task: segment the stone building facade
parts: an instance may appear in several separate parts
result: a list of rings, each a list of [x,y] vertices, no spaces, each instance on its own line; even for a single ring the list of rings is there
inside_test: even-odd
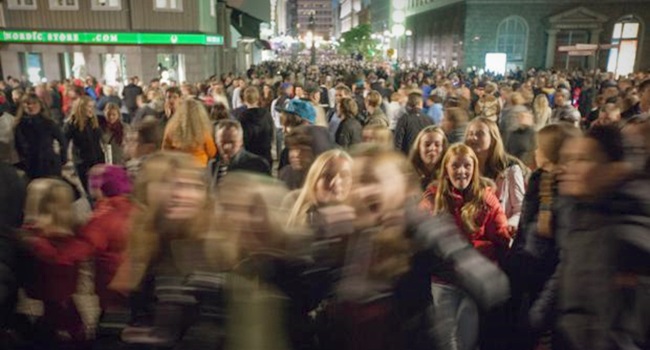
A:
[[[574,68],[610,70],[626,74],[631,70],[650,69],[650,1],[644,0],[408,0],[407,11],[407,28],[412,29],[414,35],[403,39],[401,44],[407,57],[417,62],[434,62],[447,66],[484,67],[486,53],[506,53],[508,58],[508,68]],[[575,45],[600,45],[596,51],[568,52]]]

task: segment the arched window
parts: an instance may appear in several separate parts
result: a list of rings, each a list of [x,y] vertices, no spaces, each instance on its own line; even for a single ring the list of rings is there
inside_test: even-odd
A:
[[[611,42],[614,47],[610,50],[607,68],[609,72],[613,72],[617,75],[626,75],[634,72],[634,69],[637,55],[640,29],[640,23],[638,19],[631,15],[625,17],[615,24],[612,35],[612,40]]]
[[[508,62],[514,65],[518,65],[523,67],[526,57],[528,34],[529,30],[526,21],[522,18],[518,16],[512,16],[505,19],[499,24],[497,34],[497,52],[506,53]]]

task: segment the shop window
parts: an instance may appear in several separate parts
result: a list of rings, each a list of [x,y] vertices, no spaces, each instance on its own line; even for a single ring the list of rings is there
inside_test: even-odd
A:
[[[114,11],[121,10],[122,6],[122,3],[121,5],[122,0],[91,0],[91,6],[92,10],[103,10]]]
[[[508,62],[518,65],[523,66],[526,56],[528,35],[529,31],[527,23],[523,18],[516,16],[512,16],[505,19],[499,24],[497,34],[497,52],[502,53],[506,53]]]
[[[154,0],[154,10],[161,11],[182,11],[182,0]]]
[[[103,78],[106,82],[107,85],[114,86],[119,86],[125,82],[127,78],[126,73],[126,64],[125,55],[119,54],[104,54],[100,56],[101,61],[103,64]]]
[[[28,81],[33,84],[38,84],[45,81],[45,75],[43,70],[43,66],[42,55],[39,53],[23,52],[25,53],[19,53],[20,66],[22,75],[27,77]]]
[[[49,0],[50,10],[78,10],[79,8],[78,0]]]
[[[84,79],[87,75],[87,70],[85,57],[82,52],[78,52],[70,53],[66,52],[59,55],[61,76],[66,79]]]
[[[25,10],[36,10],[37,8],[37,1],[35,0],[8,0],[8,9]]]
[[[616,46],[610,50],[607,68],[609,72],[613,72],[617,75],[624,76],[634,72],[639,41],[640,22],[634,16],[628,16],[615,24],[613,31],[611,43]]]
[[[181,83],[186,81],[185,66],[185,58],[183,54],[157,54],[158,71],[161,82],[166,83],[174,82]]]

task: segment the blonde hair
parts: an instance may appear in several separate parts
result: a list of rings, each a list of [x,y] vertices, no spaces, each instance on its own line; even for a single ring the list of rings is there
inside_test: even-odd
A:
[[[511,94],[509,98],[511,104],[514,105],[524,105],[526,102],[526,100],[521,92],[515,92]]]
[[[373,258],[369,273],[372,279],[392,281],[405,273],[409,269],[412,252],[410,243],[405,235],[403,227],[393,228],[383,228],[374,234],[372,239],[374,247]],[[354,174],[355,184],[375,181],[375,170],[389,164],[396,167],[402,175],[406,192],[407,199],[418,194],[420,188],[416,184],[411,167],[406,158],[400,153],[374,145],[361,145],[355,151],[353,155],[354,162],[362,162],[359,174]]]
[[[85,96],[81,96],[78,100],[74,102],[72,109],[71,119],[71,123],[79,130],[84,130],[88,121],[90,121],[91,127],[95,129],[99,128],[99,122],[94,110],[91,117],[86,116],[86,109],[89,103],[94,103],[91,97]]]
[[[438,126],[428,126],[420,131],[415,140],[409,154],[409,160],[415,173],[421,178],[419,179],[428,178],[435,179],[438,175],[442,161],[442,156],[434,166],[435,171],[434,174],[429,174],[420,156],[420,144],[424,136],[430,134],[438,134],[442,136],[443,140],[443,155],[445,154],[449,146],[448,140],[443,130]]]
[[[394,144],[393,141],[393,134],[391,130],[387,127],[383,125],[375,124],[367,125],[363,128],[363,131],[369,131],[372,133],[374,141],[372,142],[378,145],[382,145],[388,148],[392,148]]]
[[[121,115],[120,107],[117,104],[113,103],[107,103],[104,109],[104,114],[107,119],[106,121],[108,122],[108,117],[111,112],[113,112],[117,113],[119,119]]]
[[[550,109],[548,97],[547,98],[546,94],[540,93],[535,98],[533,102],[533,107],[534,119],[535,125],[543,121],[541,119],[546,112],[546,111]]]
[[[206,251],[211,261],[227,268],[234,268],[244,259],[253,254],[263,251],[283,255],[287,252],[288,235],[284,225],[287,213],[281,207],[281,203],[287,192],[286,188],[277,180],[256,174],[242,172],[225,177],[218,187],[218,211],[213,223],[218,229],[218,239],[212,240],[217,246],[206,245]],[[227,208],[234,203],[234,209],[244,211],[250,222],[240,222],[227,216]],[[249,241],[242,234],[253,234],[262,246],[250,245]]]
[[[73,206],[74,198],[74,194],[71,185],[61,180],[55,179],[44,178],[32,180],[27,189],[27,196],[25,206],[25,222],[36,226],[44,231],[45,233],[70,235],[74,234],[75,223]]]
[[[170,120],[165,131],[165,137],[169,139],[172,148],[179,150],[186,151],[201,147],[205,142],[206,137],[212,134],[212,127],[207,112],[200,102],[193,99],[183,99],[178,108]]]
[[[148,264],[159,253],[160,247],[159,231],[160,217],[160,211],[164,204],[160,198],[150,201],[149,186],[153,183],[163,183],[173,180],[179,173],[188,174],[204,180],[203,171],[188,154],[173,152],[159,152],[148,158],[138,173],[134,183],[133,199],[139,210],[133,217],[128,251],[132,261],[143,264]],[[189,237],[195,237],[206,232],[208,225],[208,219],[211,215],[212,205],[211,200],[206,200],[203,213],[199,214],[186,231],[179,234]]]
[[[464,144],[453,144],[447,151],[443,160],[440,174],[438,180],[438,188],[436,193],[435,202],[434,214],[446,212],[453,214],[454,205],[451,202],[451,192],[453,187],[449,179],[450,175],[447,170],[447,166],[454,156],[466,156],[471,158],[474,165],[471,182],[468,189],[464,191],[465,195],[464,197],[465,201],[460,210],[461,214],[462,228],[468,235],[474,232],[478,229],[477,216],[483,207],[483,200],[485,187],[480,177],[478,159],[476,155],[470,147]]]
[[[366,97],[366,103],[370,106],[375,108],[381,105],[383,100],[381,94],[375,90],[371,90]]]
[[[321,177],[328,167],[332,165],[334,160],[339,159],[352,162],[352,158],[343,150],[334,149],[323,153],[319,155],[311,166],[306,176],[304,184],[287,220],[287,227],[295,227],[305,225],[307,220],[307,213],[310,208],[317,204],[316,194],[318,181]]]

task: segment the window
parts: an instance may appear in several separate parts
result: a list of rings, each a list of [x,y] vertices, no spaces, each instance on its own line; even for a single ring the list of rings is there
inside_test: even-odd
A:
[[[216,11],[217,13],[216,4],[216,0],[210,0],[210,13],[211,17],[216,17]]]
[[[50,10],[78,10],[79,8],[78,0],[49,0]]]
[[[19,55],[20,66],[22,75],[27,77],[27,78],[32,84],[36,84],[44,82],[43,62],[42,57],[40,53],[20,52]]]
[[[182,11],[182,0],[154,0],[154,10],[161,11]]]
[[[8,9],[29,10],[36,10],[37,8],[36,0],[9,0],[8,3]]]
[[[498,27],[497,36],[497,52],[506,53],[508,62],[516,62],[523,64],[526,57],[528,34],[528,26],[526,22],[523,18],[516,16],[511,16],[502,21]]]
[[[624,18],[615,24],[612,35],[612,40],[611,42],[614,47],[610,49],[607,70],[613,72],[617,75],[622,76],[628,75],[634,71],[638,49],[638,36],[640,28],[640,22],[634,17],[630,15]]]
[[[122,0],[91,0],[91,6],[92,10],[101,10],[116,11],[121,10],[121,4]]]

